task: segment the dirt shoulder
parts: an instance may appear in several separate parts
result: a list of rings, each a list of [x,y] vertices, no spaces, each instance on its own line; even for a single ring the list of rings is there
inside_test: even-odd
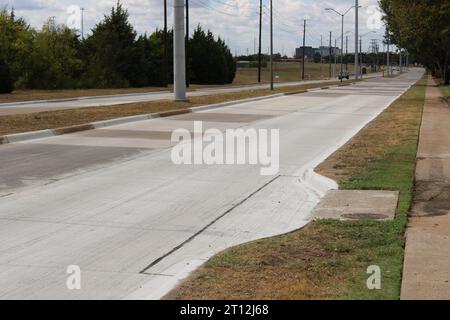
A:
[[[313,222],[303,229],[289,234],[253,242],[229,249],[215,256],[179,287],[168,295],[167,299],[399,299],[405,240],[404,236],[408,213],[412,197],[417,146],[426,86],[426,81],[420,81],[343,147],[330,157],[318,168],[318,172],[338,180],[342,189],[400,190],[400,200],[395,221],[355,221],[343,222],[327,220]],[[383,273],[382,290],[369,291],[366,286],[367,266],[379,265]]]

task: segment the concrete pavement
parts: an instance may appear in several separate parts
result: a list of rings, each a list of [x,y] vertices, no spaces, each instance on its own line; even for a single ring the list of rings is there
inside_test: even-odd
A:
[[[58,100],[34,101],[30,101],[11,103],[0,103],[0,116],[5,115],[19,114],[58,110],[89,107],[109,106],[114,105],[134,103],[171,99],[174,95],[168,91],[157,91],[155,92],[146,93],[124,94],[118,95],[86,97]],[[217,87],[198,89],[188,93],[189,96],[198,96],[237,92],[242,91],[268,88],[268,84],[256,84],[254,85],[232,86]],[[275,87],[288,87],[301,85],[305,85],[313,83],[327,83],[337,81],[334,79],[332,80],[320,80],[292,82],[275,84]],[[367,78],[381,76],[377,73],[368,75]]]
[[[86,299],[160,298],[189,272],[219,251],[233,245],[294,230],[306,224],[310,213],[324,191],[335,186],[332,182],[311,173],[312,169],[343,144],[387,107],[416,81],[424,71],[415,68],[409,73],[393,79],[377,79],[351,86],[242,104],[199,113],[138,122],[62,136],[0,146],[0,294],[0,298]],[[172,163],[170,133],[177,128],[193,129],[193,120],[204,120],[204,128],[253,128],[280,129],[280,171],[278,176],[261,176],[258,166],[245,165],[225,166],[177,166]],[[66,269],[70,264],[81,267],[82,290],[68,290]]]
[[[427,91],[419,145],[416,175],[416,187],[407,234],[404,269],[401,297],[404,300],[450,300],[450,193],[450,110],[446,102],[441,99],[442,95],[434,80],[430,79]]]

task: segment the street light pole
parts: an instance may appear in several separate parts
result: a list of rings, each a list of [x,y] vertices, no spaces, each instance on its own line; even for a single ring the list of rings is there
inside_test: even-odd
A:
[[[344,49],[344,15],[342,15],[342,20],[341,37],[341,64],[340,77],[341,82],[343,82],[343,67]]]
[[[84,40],[84,14],[85,8],[81,8],[81,30],[82,40]]]
[[[270,0],[270,90],[274,90],[274,79],[273,60],[273,2],[274,1]]]
[[[329,43],[329,77],[332,78],[332,59],[331,61],[332,57],[332,32],[330,32]]]
[[[306,19],[304,19],[304,23],[303,40],[303,49],[302,66],[302,81],[306,80],[305,79],[305,53],[306,29]]]
[[[390,43],[389,30],[387,30],[387,75],[389,78],[391,74],[390,63]]]
[[[163,78],[164,86],[168,86],[169,79],[168,78],[168,49],[167,24],[168,26],[167,17],[167,0],[164,0],[164,32],[163,36],[164,48],[164,52],[163,73]]]
[[[328,11],[332,11],[341,16],[342,21],[341,28],[341,74],[340,72],[341,82],[343,81],[342,75],[343,73],[343,66],[344,48],[344,19],[345,15],[355,6],[352,6],[344,13],[339,12],[336,10],[332,8],[327,8],[324,10]],[[356,1],[356,4],[358,4],[358,1]]]
[[[359,52],[358,48],[359,26],[359,4],[358,0],[355,0],[355,79],[358,80],[359,78]]]
[[[185,45],[184,12],[184,0],[174,0],[174,68],[174,97],[175,101],[186,101],[186,74]]]
[[[261,58],[262,52],[262,0],[260,0],[260,4],[259,21],[259,41],[258,60],[258,83],[262,82],[261,81],[261,76],[262,60],[262,56]]]

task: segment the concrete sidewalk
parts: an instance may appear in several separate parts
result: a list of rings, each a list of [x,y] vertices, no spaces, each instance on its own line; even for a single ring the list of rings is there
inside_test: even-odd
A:
[[[445,300],[450,299],[450,166],[450,108],[441,99],[441,93],[435,82],[429,78],[419,145],[416,175],[416,187],[410,221],[407,232],[407,239],[404,272],[401,297],[404,300],[417,300],[430,299]]]

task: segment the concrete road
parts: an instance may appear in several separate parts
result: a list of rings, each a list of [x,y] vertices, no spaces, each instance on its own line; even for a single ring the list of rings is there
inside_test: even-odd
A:
[[[11,103],[0,103],[0,115],[6,115],[30,113],[66,109],[89,107],[105,106],[152,101],[169,99],[173,99],[173,94],[168,91],[159,91],[155,92],[115,95],[106,96],[84,97],[71,99],[39,101],[30,101]],[[268,88],[268,84],[255,84],[257,85],[234,86],[228,86],[198,89],[189,93],[189,96],[197,96],[217,94]],[[285,87],[296,86],[304,84],[333,82],[337,80],[316,80],[314,81],[293,82],[276,84],[275,87]],[[380,76],[380,73],[367,75],[368,78],[373,77]]]
[[[139,122],[74,134],[0,146],[0,291],[0,298],[91,299],[160,298],[188,273],[218,251],[236,244],[297,229],[308,222],[310,212],[319,200],[321,187],[333,187],[332,182],[311,175],[309,171],[350,138],[389,105],[423,74],[423,70],[415,69],[409,73],[393,79],[377,79],[351,86],[242,104],[210,111]],[[195,166],[173,164],[170,157],[173,144],[170,140],[171,131],[180,128],[193,129],[193,121],[204,121],[204,127],[222,130],[233,128],[255,128],[280,129],[280,173],[275,176],[260,176],[260,166],[251,165]],[[67,267],[72,265],[81,267],[81,290],[67,289]]]

